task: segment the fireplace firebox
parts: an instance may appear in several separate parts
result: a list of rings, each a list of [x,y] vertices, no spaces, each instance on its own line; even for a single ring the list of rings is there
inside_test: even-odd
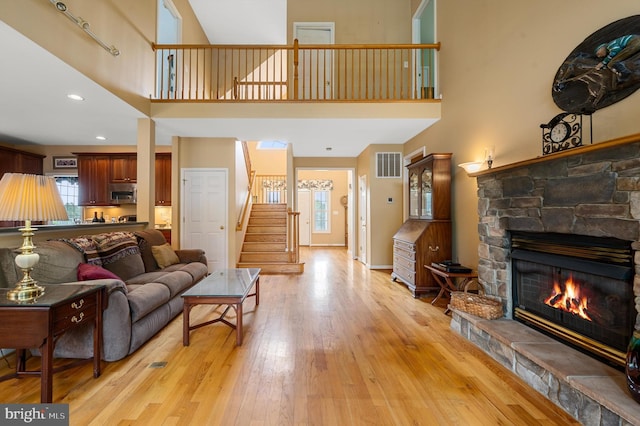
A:
[[[633,284],[634,269],[631,242],[612,238],[545,233],[512,232],[511,237],[511,247],[514,318],[618,367],[624,367],[627,346],[631,337],[636,315],[634,303]]]

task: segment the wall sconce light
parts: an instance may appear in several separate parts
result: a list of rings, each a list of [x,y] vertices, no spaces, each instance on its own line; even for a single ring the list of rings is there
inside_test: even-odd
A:
[[[484,162],[480,161],[475,161],[477,162],[467,162],[459,164],[458,166],[464,169],[467,174],[474,173],[480,170]]]

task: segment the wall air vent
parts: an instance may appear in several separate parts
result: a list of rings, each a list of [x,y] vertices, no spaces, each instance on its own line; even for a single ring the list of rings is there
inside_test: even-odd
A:
[[[401,178],[402,174],[401,155],[403,153],[397,152],[378,152],[376,155],[376,178]]]

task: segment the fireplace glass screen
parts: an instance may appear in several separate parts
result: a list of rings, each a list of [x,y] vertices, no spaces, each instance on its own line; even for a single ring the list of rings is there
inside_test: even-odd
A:
[[[635,319],[634,297],[632,284],[633,270],[630,263],[631,252],[628,248],[628,255],[621,256],[619,251],[600,247],[595,255],[591,250],[592,240],[585,247],[573,248],[568,250],[556,241],[547,247],[536,238],[535,245],[521,244],[521,239],[516,240],[512,254],[512,270],[513,276],[515,317],[562,338],[574,343],[581,340],[594,341],[606,348],[612,348],[620,352],[625,351],[630,339]],[[565,238],[570,246],[574,244],[573,238]],[[614,259],[607,259],[609,253],[614,254]]]

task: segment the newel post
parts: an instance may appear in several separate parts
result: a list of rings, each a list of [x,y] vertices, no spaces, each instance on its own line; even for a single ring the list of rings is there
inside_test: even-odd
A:
[[[289,254],[289,263],[298,263],[299,259],[299,217],[300,213],[291,211],[291,209],[288,209],[287,222],[287,250]]]

